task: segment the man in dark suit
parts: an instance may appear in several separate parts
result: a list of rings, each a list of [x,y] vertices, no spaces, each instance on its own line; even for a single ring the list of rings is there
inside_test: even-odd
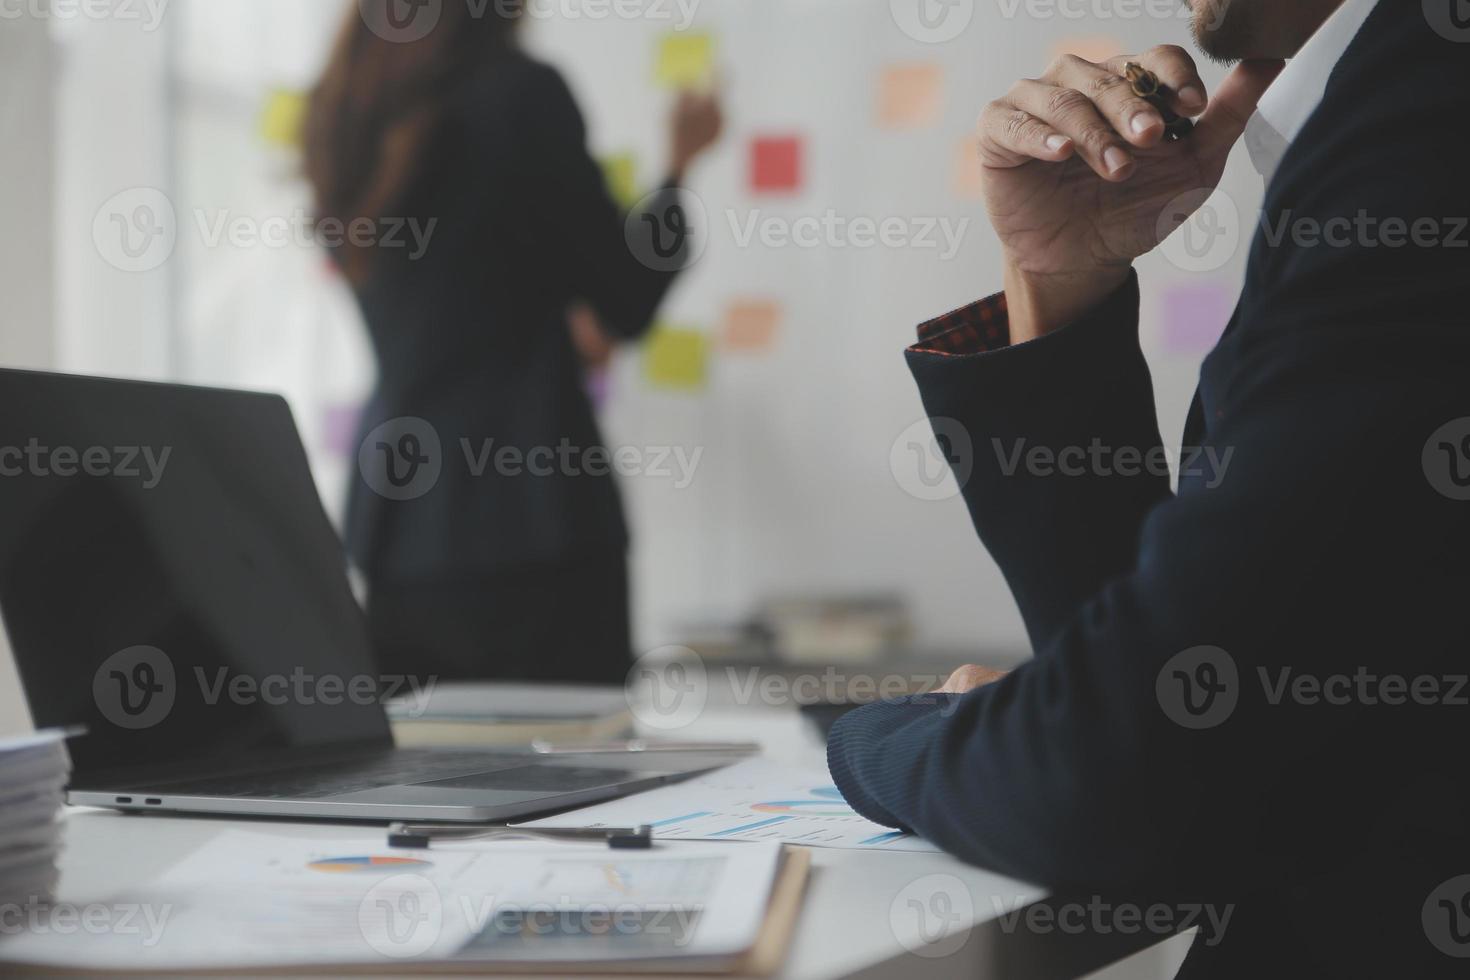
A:
[[[1210,56],[1241,62],[1209,99],[1186,52],[1170,47],[1100,65],[1066,57],[987,108],[980,125],[989,209],[1006,254],[1005,293],[926,324],[908,357],[931,417],[962,426],[973,447],[965,495],[981,538],[1008,577],[1036,655],[1008,676],[965,667],[939,693],[873,705],[844,717],[830,737],[830,769],[849,801],[871,819],[918,832],[967,860],[1071,894],[1206,904],[1230,913],[1226,927],[1197,936],[1182,976],[1463,976],[1470,957],[1470,793],[1461,762],[1470,730],[1465,643],[1470,529],[1470,232],[1464,125],[1470,114],[1470,29],[1447,0],[1194,0],[1197,40]],[[1242,133],[1269,185],[1239,304],[1225,336],[1204,364],[1177,494],[1152,460],[1162,451],[1148,369],[1139,349],[1136,258],[1151,250],[1205,200]],[[1122,80],[1125,59],[1142,63],[1171,88],[1172,110],[1199,120],[1184,141],[1164,140],[1165,120]]]

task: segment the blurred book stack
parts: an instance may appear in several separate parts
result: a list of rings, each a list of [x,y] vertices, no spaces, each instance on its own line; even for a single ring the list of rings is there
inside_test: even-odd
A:
[[[50,731],[0,739],[0,908],[49,902],[54,896],[59,874],[56,861],[60,847],[60,816],[70,765],[64,742],[67,733]]]
[[[536,742],[603,742],[629,737],[635,724],[624,690],[618,687],[475,682],[444,682],[388,702],[387,708],[397,745],[408,747],[483,746],[529,747]]]

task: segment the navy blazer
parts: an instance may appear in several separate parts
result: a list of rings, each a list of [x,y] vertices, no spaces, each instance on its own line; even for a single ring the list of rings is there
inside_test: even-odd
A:
[[[589,154],[584,121],[565,82],[555,70],[516,51],[496,51],[466,79],[445,107],[429,152],[397,215],[434,223],[424,255],[407,248],[378,249],[372,277],[356,291],[380,368],[378,385],[360,425],[360,442],[385,421],[406,417],[426,420],[439,440],[440,472],[431,490],[411,499],[390,499],[372,490],[359,472],[351,484],[346,535],[350,555],[376,579],[402,580],[560,563],[579,555],[621,554],[628,536],[616,484],[602,453],[603,441],[583,383],[583,368],[570,338],[566,312],[575,301],[591,304],[607,329],[627,339],[646,332],[676,273],[641,262],[625,238],[625,216],[611,198],[602,170]],[[519,453],[499,469],[486,463],[507,446]],[[647,209],[660,214],[666,189]]]
[[[1323,102],[1298,138],[1269,189],[1238,307],[1226,335],[1206,360],[1183,442],[1229,463],[1186,467],[1175,494],[1165,476],[1093,466],[1077,477],[1012,463],[1017,444],[1059,453],[1072,447],[1160,451],[1149,371],[1139,347],[1136,279],[1083,319],[1034,342],[964,356],[916,349],[907,355],[930,417],[957,420],[972,438],[973,471],[964,492],[979,535],[1003,571],[1024,618],[1036,656],[1000,682],[962,696],[913,697],[861,708],[836,724],[829,745],[830,770],[852,806],[875,821],[916,831],[966,860],[1070,894],[1213,903],[1234,912],[1225,933],[1194,944],[1186,975],[1309,977],[1463,975],[1470,933],[1470,865],[1470,704],[1470,614],[1470,183],[1465,126],[1470,116],[1470,48],[1430,29],[1418,1],[1383,0],[1333,73]]]

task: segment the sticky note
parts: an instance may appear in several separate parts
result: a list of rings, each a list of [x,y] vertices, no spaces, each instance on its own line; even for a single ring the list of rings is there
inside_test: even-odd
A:
[[[758,137],[752,141],[750,153],[750,181],[751,189],[758,192],[793,192],[800,189],[803,179],[803,140],[796,136],[777,136],[773,137]]]
[[[1234,310],[1237,298],[1235,290],[1225,284],[1209,282],[1170,286],[1161,296],[1162,344],[1165,353],[1179,355],[1199,355],[1207,353],[1217,344]]]
[[[940,118],[942,106],[943,72],[939,65],[920,63],[895,65],[885,68],[880,77],[877,112],[878,126],[890,129],[911,129],[934,125]]]
[[[708,342],[704,333],[696,329],[658,325],[643,345],[643,364],[645,377],[649,384],[656,388],[688,391],[702,389],[706,383],[708,371]]]
[[[727,310],[721,333],[722,348],[731,351],[754,353],[767,350],[772,346],[781,320],[781,308],[776,302],[765,300],[744,300],[733,303]]]
[[[1119,39],[1109,36],[1082,36],[1063,39],[1052,46],[1051,55],[1053,59],[1065,54],[1071,54],[1088,61],[1099,63],[1125,53],[1124,45]]]
[[[613,387],[611,372],[606,369],[599,368],[588,371],[584,377],[584,388],[594,408],[598,410],[605,408],[611,399]]]
[[[278,88],[269,94],[259,116],[259,132],[262,139],[273,147],[297,148],[302,145],[308,101],[306,93]]]
[[[676,32],[665,35],[661,41],[655,75],[657,83],[662,87],[672,89],[701,88],[709,86],[713,78],[716,46],[713,35]]]
[[[329,405],[322,410],[321,425],[322,447],[328,453],[337,457],[348,457],[356,454],[357,429],[363,408],[359,403]]]
[[[960,141],[956,148],[951,182],[953,195],[962,200],[980,200],[983,196],[983,169],[979,154],[979,149],[974,138],[966,137]]]
[[[637,157],[631,153],[621,153],[607,156],[601,161],[608,188],[613,199],[625,211],[631,209],[642,197],[639,187],[637,172]]]

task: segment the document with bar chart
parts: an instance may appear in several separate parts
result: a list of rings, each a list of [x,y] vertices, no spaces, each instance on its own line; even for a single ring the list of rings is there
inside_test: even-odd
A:
[[[550,818],[528,822],[525,827],[653,825],[655,838],[669,840],[732,840],[778,842],[821,847],[915,851],[939,851],[925,840],[868,821],[847,805],[824,769],[807,770],[777,765],[760,759],[753,759],[688,781]]]

